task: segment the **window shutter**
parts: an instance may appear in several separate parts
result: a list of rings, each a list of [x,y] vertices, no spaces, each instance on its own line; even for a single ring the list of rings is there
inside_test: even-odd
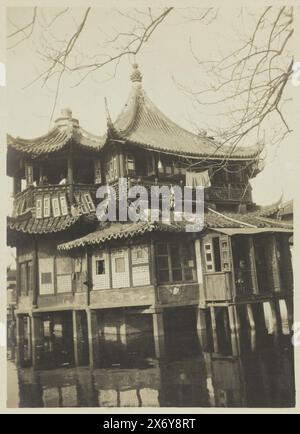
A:
[[[44,217],[50,217],[51,212],[50,207],[50,197],[51,196],[47,195],[45,196],[44,197],[44,201],[43,199],[44,205]]]
[[[67,204],[66,197],[63,193],[63,195],[60,195],[60,203],[61,211],[62,215],[68,215],[68,209]]]
[[[43,217],[42,212],[43,211],[42,208],[42,199],[41,197],[37,197],[36,200],[36,218],[39,219]]]
[[[53,216],[55,217],[59,217],[61,215],[59,203],[58,197],[53,197],[52,200]]]

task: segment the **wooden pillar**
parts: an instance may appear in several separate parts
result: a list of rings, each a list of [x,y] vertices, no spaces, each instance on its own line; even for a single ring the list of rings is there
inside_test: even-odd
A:
[[[240,330],[240,322],[238,313],[236,305],[230,305],[232,306],[228,306],[229,322],[231,332],[234,333]]]
[[[93,289],[93,273],[92,269],[93,265],[92,263],[93,259],[92,254],[92,250],[87,245],[85,252],[86,268],[85,273],[86,271],[86,277],[85,281],[87,298],[86,298],[88,307],[90,304],[90,300],[91,292]],[[109,273],[111,276],[111,265],[109,268]]]
[[[73,333],[73,338],[74,358],[74,362],[76,366],[78,366],[80,361],[79,346],[79,335],[78,331],[79,327],[79,322],[80,320],[79,315],[78,315],[76,310],[73,310],[72,313]]]
[[[212,328],[213,330],[217,330],[216,315],[216,308],[212,306],[210,308],[211,320]]]
[[[253,308],[252,304],[247,304],[247,315],[248,321],[251,331],[255,331],[256,329],[255,319],[254,317]]]
[[[232,355],[237,357],[240,353],[240,329],[241,329],[239,316],[236,305],[235,305],[228,306],[229,325],[231,333],[231,337]]]
[[[164,357],[165,351],[165,334],[164,327],[163,312],[161,311],[157,311],[152,314],[153,322],[153,332],[155,348],[155,354],[157,358],[161,358]]]
[[[237,332],[231,333],[232,356],[237,357],[239,356],[241,352],[240,350],[241,340],[240,331],[238,330],[235,331]]]
[[[290,297],[285,299],[286,308],[287,308],[288,321],[289,325],[290,333],[292,333],[294,328],[294,306],[293,299]]]
[[[32,271],[33,275],[33,298],[32,303],[34,307],[37,307],[38,303],[39,285],[39,279],[38,260],[38,242],[36,238],[34,240],[33,263],[32,262],[33,267]]]
[[[197,330],[201,332],[202,331],[206,331],[207,328],[206,323],[206,311],[207,310],[198,308],[196,309],[197,313]]]
[[[275,338],[277,338],[279,336],[281,328],[281,319],[280,314],[279,305],[277,300],[272,300],[271,299],[270,304],[272,315],[272,321],[274,333]]]
[[[42,328],[43,326],[43,322],[42,317],[41,317],[37,315],[31,315],[30,320],[31,318],[31,331],[32,353],[32,365],[35,366],[37,365],[41,357],[41,353],[43,349],[43,332]]]
[[[219,344],[217,331],[216,312],[216,308],[213,306],[210,307],[211,320],[212,330],[213,344],[214,348],[214,352],[217,353],[219,352]]]
[[[155,241],[151,240],[150,249],[150,259],[151,271],[150,269],[151,275],[150,273],[151,279],[151,283],[153,286],[157,286],[157,271],[156,262],[155,247],[154,242]]]
[[[98,332],[98,323],[97,312],[93,310],[89,309],[86,310],[87,315],[88,335],[89,356],[89,360],[90,366],[94,366],[98,356],[99,345]]]
[[[21,315],[16,314],[16,331],[17,351],[17,355],[16,353],[17,358],[16,360],[18,365],[22,363],[24,360],[24,320],[22,315]]]

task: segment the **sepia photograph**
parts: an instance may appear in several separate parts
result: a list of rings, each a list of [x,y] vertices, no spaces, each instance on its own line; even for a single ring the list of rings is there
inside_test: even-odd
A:
[[[296,35],[300,4],[288,2],[194,2],[175,6],[162,2],[135,2],[53,3],[35,1],[33,5],[5,5],[6,121],[4,151],[5,176],[1,181],[5,214],[6,244],[3,255],[6,272],[6,406],[10,410],[24,409],[93,408],[105,410],[151,408],[154,415],[160,409],[194,409],[296,409],[296,329],[294,321],[294,203],[298,193],[299,142],[294,133],[295,115],[294,97],[300,83],[300,60],[296,56]]]

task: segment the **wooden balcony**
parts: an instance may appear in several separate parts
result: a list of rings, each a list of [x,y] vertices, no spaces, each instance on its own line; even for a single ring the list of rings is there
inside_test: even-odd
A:
[[[230,301],[233,299],[234,293],[233,283],[232,276],[231,272],[217,272],[213,273],[204,273],[204,291],[205,301]]]
[[[14,199],[14,204],[12,216],[15,217],[19,215],[24,214],[31,210],[35,207],[36,199],[38,197],[42,197],[45,195],[52,197],[61,194],[65,194],[70,204],[71,189],[74,195],[74,196],[89,192],[92,194],[94,200],[97,188],[97,186],[93,184],[77,184],[71,185],[67,184],[63,185],[50,184],[52,185],[37,186],[39,187],[30,186],[21,192],[17,193]]]

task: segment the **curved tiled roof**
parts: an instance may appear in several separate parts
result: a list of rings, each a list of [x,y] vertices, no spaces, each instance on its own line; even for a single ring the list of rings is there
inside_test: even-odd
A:
[[[251,159],[259,155],[262,150],[262,146],[244,147],[239,147],[233,148],[227,145],[223,145],[204,135],[198,135],[188,131],[176,124],[160,111],[150,99],[142,88],[141,83],[135,82],[128,100],[123,110],[114,123],[108,118],[109,137],[113,138],[122,139],[137,145],[163,152],[184,154],[189,155],[214,158]]]
[[[145,234],[151,232],[185,232],[186,222],[173,222],[169,224],[158,222],[148,222],[138,221],[140,222],[114,223],[98,229],[80,238],[59,245],[58,250],[70,250],[82,247],[86,245],[94,246],[108,241],[120,239],[127,239]],[[271,219],[261,219],[254,213],[243,214],[233,213],[222,213],[210,211],[205,213],[204,222],[204,228],[214,229],[229,228],[256,229],[268,229],[276,231],[280,230],[284,230],[292,231],[292,225]]]
[[[24,139],[17,137],[15,138],[9,135],[7,137],[7,141],[8,147],[27,154],[35,155],[35,156],[59,151],[71,141],[84,148],[93,151],[97,151],[102,148],[106,140],[106,136],[96,136],[88,132],[81,127],[71,122],[70,118],[70,122],[63,125],[55,125],[47,134],[33,139]]]
[[[56,217],[52,217],[41,219],[37,219],[32,216],[26,219],[10,218],[7,219],[7,223],[8,229],[19,232],[30,234],[45,234],[58,232],[63,231],[71,226],[80,219],[80,215],[74,216],[67,215],[67,216]]]
[[[32,139],[25,139],[8,136],[8,147],[34,156],[56,152],[72,141],[86,149],[98,151],[111,139],[116,140],[122,140],[141,147],[162,152],[184,155],[196,158],[223,159],[251,160],[259,156],[262,150],[262,146],[242,147],[233,148],[228,145],[224,145],[205,135],[195,134],[179,126],[162,113],[151,100],[141,86],[141,75],[136,68],[132,77],[133,86],[127,103],[115,122],[113,123],[108,114],[108,133],[100,137],[89,133],[79,125],[78,120],[72,118],[72,112],[68,109],[64,109],[61,118],[57,119],[54,127],[45,135]]]
[[[141,222],[129,223],[114,223],[105,228],[99,229],[85,236],[60,245],[58,246],[59,250],[70,250],[74,248],[78,248],[87,245],[95,245],[103,243],[107,241],[119,239],[125,239],[130,238],[134,236],[142,235],[147,232],[160,231],[172,231],[174,232],[182,230],[181,226],[177,225],[169,225],[161,223],[155,223],[145,222],[139,221]]]

